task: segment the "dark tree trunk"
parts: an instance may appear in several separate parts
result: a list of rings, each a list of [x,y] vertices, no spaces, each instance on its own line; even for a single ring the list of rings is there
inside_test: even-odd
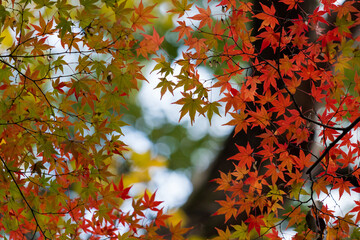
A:
[[[188,225],[195,227],[189,234],[195,234],[204,237],[210,237],[217,234],[215,227],[221,229],[226,229],[226,225],[237,224],[246,216],[240,216],[235,220],[231,218],[225,226],[224,222],[224,216],[211,216],[218,210],[219,206],[215,201],[225,199],[225,195],[223,191],[214,192],[218,185],[210,180],[220,177],[219,171],[227,173],[233,170],[234,166],[232,161],[227,159],[238,153],[235,143],[244,147],[249,143],[252,148],[257,148],[260,144],[261,139],[256,137],[266,131],[257,126],[253,128],[248,128],[247,133],[241,131],[233,138],[234,132],[230,135],[224,143],[223,149],[215,159],[204,178],[203,184],[195,190],[187,202],[182,208],[188,217]],[[253,9],[255,13],[262,11],[260,3],[269,6],[273,3],[280,21],[283,19],[297,18],[299,14],[299,9],[288,11],[286,6],[278,1],[272,1],[263,0],[259,1],[253,1],[254,5]],[[300,94],[296,95],[296,101],[301,108],[305,112],[313,109],[312,102],[308,95],[300,93],[302,91],[296,91]],[[260,55],[261,58],[269,60],[276,60],[281,55],[275,55],[272,49],[268,48],[263,51]],[[300,7],[307,12],[311,12],[317,3],[317,0],[308,0]],[[255,30],[252,34],[257,35],[264,29],[258,31],[261,23],[258,19],[254,18],[253,25]],[[255,43],[255,48],[259,51],[262,43],[259,41]],[[309,84],[303,84],[302,88],[306,91],[310,87]],[[258,93],[262,95],[262,86],[258,84]],[[283,21],[282,25],[286,31],[288,25]],[[291,153],[296,155],[297,148],[293,148]],[[255,109],[256,102],[248,108]],[[302,147],[305,149],[309,148],[307,143]],[[281,54],[290,54],[283,51]],[[254,76],[260,73],[253,72]],[[281,86],[280,82],[277,86]]]

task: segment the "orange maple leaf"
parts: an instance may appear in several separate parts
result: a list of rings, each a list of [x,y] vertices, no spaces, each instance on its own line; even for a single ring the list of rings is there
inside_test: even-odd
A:
[[[185,45],[189,46],[189,50],[190,49],[194,48],[196,53],[202,53],[206,51],[207,51],[207,47],[205,43],[206,41],[206,39],[201,38],[187,37],[189,38],[184,40],[185,44]]]
[[[182,240],[185,238],[182,235],[186,234],[191,228],[183,228],[181,225],[181,220],[179,223],[174,226],[171,222],[170,227],[170,231],[172,235],[171,239],[174,240]]]
[[[253,126],[258,125],[256,126],[260,126],[263,130],[266,126],[270,125],[271,116],[271,112],[268,112],[262,105],[260,109],[257,108],[256,112],[249,112],[249,113],[252,117],[247,121],[254,123]]]
[[[322,192],[326,194],[328,194],[327,186],[329,185],[329,182],[327,181],[322,177],[323,178],[320,178],[316,181],[315,181],[313,185],[313,189],[316,193],[319,198],[320,193]]]
[[[149,23],[150,23],[149,19],[157,18],[155,16],[151,14],[152,11],[156,4],[155,5],[144,8],[142,1],[141,1],[138,7],[134,7],[134,13],[131,18],[132,26],[133,30],[139,29],[144,31],[144,30],[143,26]]]
[[[156,53],[156,51],[158,51],[164,39],[164,36],[160,38],[154,27],[153,28],[153,35],[141,34],[145,37],[144,38],[140,43],[140,48],[136,49],[138,57],[141,53],[141,55],[148,59],[148,54]]]
[[[198,7],[196,6],[199,12],[200,13],[192,17],[188,17],[191,19],[195,20],[199,20],[200,22],[199,29],[200,29],[207,24],[209,27],[210,29],[211,27],[212,21],[213,21],[211,17],[211,11],[209,7],[209,5],[206,10]]]
[[[236,111],[241,109],[245,109],[245,102],[240,98],[239,94],[235,95],[233,95],[230,93],[224,93],[225,97],[224,97],[218,101],[222,102],[226,102],[225,111],[225,113],[228,113],[231,108],[233,108],[235,112]]]
[[[228,196],[226,196],[226,200],[221,200],[215,201],[221,205],[221,208],[213,215],[221,215],[225,214],[225,222],[227,222],[233,215],[235,219],[236,218],[238,214],[238,210],[235,206],[236,202],[235,199],[232,199]]]
[[[191,31],[194,30],[190,27],[186,25],[185,21],[177,21],[179,24],[179,26],[175,28],[175,29],[171,31],[174,32],[179,32],[179,36],[177,41],[181,41],[179,40],[183,39],[184,35],[187,35],[185,36],[190,37],[191,35]]]
[[[235,129],[234,136],[239,132],[242,130],[244,130],[245,134],[247,131],[247,127],[249,123],[246,121],[248,116],[248,114],[247,114],[242,111],[239,113],[230,113],[233,118],[233,119],[227,123],[223,125],[230,125],[235,126]]]
[[[351,14],[347,14],[352,12],[356,12],[360,11],[354,6],[355,1],[345,1],[344,3],[339,6],[338,7],[338,13],[337,18],[340,19],[344,16],[347,16],[346,20],[351,21]]]
[[[230,173],[226,174],[220,171],[220,178],[218,178],[210,181],[215,182],[219,185],[216,190],[217,191],[223,190],[226,191],[231,187],[230,182],[232,181],[232,177]]]

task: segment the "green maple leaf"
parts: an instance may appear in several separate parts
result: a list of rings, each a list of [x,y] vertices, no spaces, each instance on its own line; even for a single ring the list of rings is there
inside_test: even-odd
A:
[[[57,25],[56,29],[59,29],[60,37],[63,38],[65,34],[69,32],[70,34],[71,32],[71,28],[73,24],[71,21],[69,21],[66,19],[62,17],[59,18],[59,23]]]
[[[209,122],[211,126],[211,120],[213,116],[214,113],[221,117],[220,112],[219,114],[219,109],[218,109],[221,105],[217,102],[213,102],[208,104],[204,106],[204,112],[208,113],[207,114],[207,117],[209,121]]]
[[[199,114],[204,115],[204,110],[202,106],[204,103],[202,99],[198,97],[194,99],[192,93],[182,93],[183,96],[185,96],[181,99],[175,102],[174,103],[174,104],[178,104],[183,106],[181,110],[180,111],[181,114],[180,115],[179,122],[183,117],[184,115],[189,114],[191,120],[191,124],[193,124],[195,118],[195,114],[198,112]]]
[[[232,233],[231,238],[242,239],[249,239],[248,230],[248,228],[246,224],[242,222],[241,225],[235,225],[231,226],[235,229],[235,232]]]

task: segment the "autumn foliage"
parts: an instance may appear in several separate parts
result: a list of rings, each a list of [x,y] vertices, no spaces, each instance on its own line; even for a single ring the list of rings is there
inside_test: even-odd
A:
[[[140,198],[129,195],[130,186],[124,186],[123,179],[114,175],[110,168],[115,160],[123,157],[127,150],[120,138],[122,134],[122,111],[131,92],[138,90],[138,82],[146,80],[139,60],[153,59],[156,63],[153,71],[159,74],[158,87],[162,96],[167,93],[181,92],[181,96],[174,104],[181,105],[180,120],[188,115],[193,124],[198,115],[206,116],[210,122],[214,115],[221,115],[222,110],[232,118],[227,124],[235,127],[235,134],[248,135],[253,129],[259,129],[258,134],[249,136],[260,140],[260,145],[237,145],[239,152],[228,160],[235,163],[231,172],[219,174],[219,178],[214,180],[227,197],[218,201],[220,207],[215,214],[224,216],[224,220],[238,219],[237,224],[219,230],[216,239],[247,239],[259,237],[270,239],[281,239],[284,229],[296,230],[295,239],[338,239],[359,237],[360,202],[355,198],[360,191],[359,170],[360,143],[357,134],[360,117],[360,39],[359,35],[360,13],[356,1],[346,1],[342,4],[324,0],[310,12],[305,11],[300,0],[261,1],[258,10],[251,1],[230,0],[189,3],[185,0],[168,2],[170,7],[167,13],[173,15],[177,23],[171,34],[178,34],[178,41],[187,47],[176,61],[170,58],[162,48],[164,37],[159,34],[154,25],[156,4],[87,0],[82,0],[78,3],[64,0],[52,1],[2,1],[0,6],[1,48],[0,69],[0,172],[0,228],[2,236],[12,239],[75,239],[88,237],[92,239],[119,238],[161,239],[165,238],[182,239],[187,230],[178,223],[167,222],[169,216],[155,199],[155,193],[145,192]],[[213,71],[213,79],[203,79],[198,70],[201,65]],[[347,197],[352,204],[350,208],[330,204]],[[131,211],[124,211],[122,207],[125,200],[131,203]],[[280,15],[279,7],[298,14]],[[255,22],[260,24],[255,30]]]
[[[140,55],[146,58],[157,51],[163,39],[155,30],[149,35],[142,31],[141,39],[136,33],[150,23],[154,6],[145,6],[141,3],[135,7],[125,2],[105,1],[81,1],[77,4],[66,1],[15,1],[2,1],[0,8],[0,26],[3,34],[1,40],[0,72],[1,106],[0,134],[1,188],[0,195],[1,209],[0,224],[1,238],[20,239],[70,239],[89,238],[94,239],[115,238],[120,239],[141,238],[162,239],[155,231],[161,227],[169,228],[168,236],[177,236],[186,230],[180,228],[180,224],[170,225],[166,222],[169,215],[165,214],[159,202],[155,200],[155,194],[145,192],[142,197],[135,198],[129,194],[130,187],[123,184],[123,179],[114,175],[110,168],[115,160],[123,157],[126,146],[119,138],[122,134],[121,127],[125,125],[121,118],[121,111],[130,92],[138,89],[138,80],[145,80],[138,59]],[[123,211],[122,206],[126,199],[131,210]]]

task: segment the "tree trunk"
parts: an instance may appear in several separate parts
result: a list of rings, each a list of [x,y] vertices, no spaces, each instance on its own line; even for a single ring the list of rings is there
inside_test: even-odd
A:
[[[257,148],[260,144],[261,139],[256,137],[266,131],[257,126],[253,128],[248,128],[247,133],[241,131],[233,138],[234,130],[224,143],[223,149],[218,155],[204,177],[203,184],[194,191],[186,203],[182,208],[188,217],[188,225],[195,228],[189,233],[205,237],[210,237],[216,234],[216,228],[226,230],[226,225],[237,224],[246,217],[239,215],[236,220],[232,218],[224,225],[224,216],[211,216],[218,210],[219,206],[215,200],[225,200],[225,195],[223,191],[214,192],[218,185],[211,180],[219,177],[221,172],[227,173],[233,170],[234,166],[232,161],[228,159],[238,153],[235,143],[244,147],[249,143],[252,148]],[[315,0],[307,0],[299,8],[288,11],[286,6],[282,3],[278,1],[270,1],[274,5],[279,21],[286,19],[297,18],[300,13],[300,9],[304,9],[307,13],[313,11],[317,3]],[[314,107],[311,100],[307,94],[302,93],[302,91],[297,91],[296,98],[297,104],[302,108],[303,112],[312,111]],[[260,55],[261,59],[274,60],[283,56],[276,56],[271,48],[266,48]],[[262,12],[261,3],[270,7],[269,1],[264,0],[254,1],[253,9],[255,13]],[[263,29],[259,30],[261,22],[255,18],[253,20],[253,35],[258,35]],[[299,87],[305,92],[309,92],[310,86],[308,82]],[[254,44],[259,53],[262,42],[258,41]],[[308,143],[304,143],[301,147],[310,151]],[[262,85],[258,85],[258,93],[262,94],[263,89]],[[289,150],[295,156],[298,148]],[[247,108],[256,109],[256,102]],[[283,26],[286,32],[289,28],[284,21]],[[253,75],[260,74],[254,71]],[[255,157],[256,163],[260,160]],[[262,169],[266,164],[261,164]],[[282,87],[279,81],[278,86]]]

